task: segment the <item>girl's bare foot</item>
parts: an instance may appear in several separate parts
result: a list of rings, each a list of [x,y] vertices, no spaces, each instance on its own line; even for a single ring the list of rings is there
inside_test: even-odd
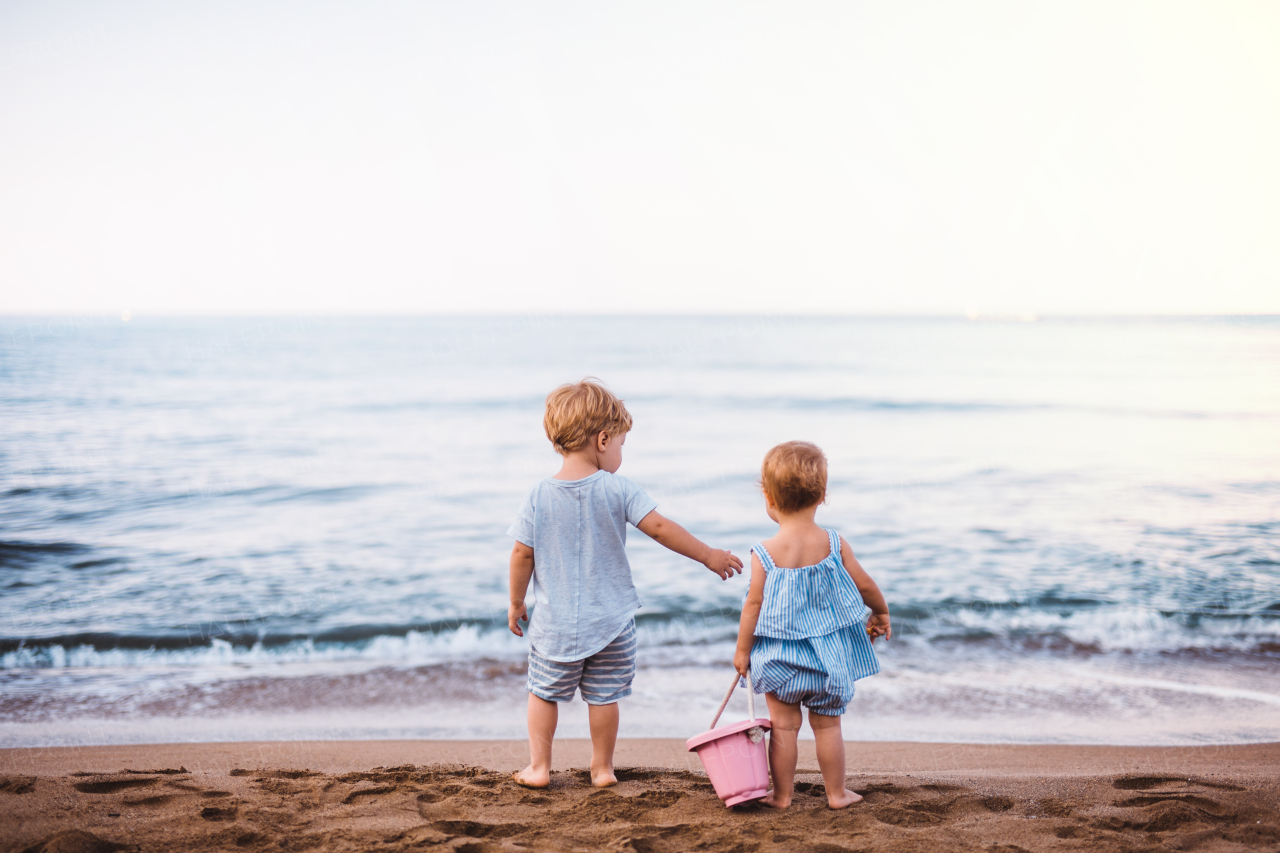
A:
[[[549,771],[536,771],[531,764],[523,770],[513,774],[512,779],[519,785],[530,788],[546,788],[549,784]]]
[[[836,795],[827,797],[830,809],[840,809],[856,803],[862,801],[862,796],[847,789],[845,789]]]
[[[616,785],[618,781],[612,768],[607,768],[599,770],[592,769],[591,774],[591,780],[594,787],[602,788],[609,787]]]
[[[760,802],[769,807],[777,809],[784,809],[789,807],[791,803],[791,798],[782,799],[777,797],[776,793],[772,789]]]

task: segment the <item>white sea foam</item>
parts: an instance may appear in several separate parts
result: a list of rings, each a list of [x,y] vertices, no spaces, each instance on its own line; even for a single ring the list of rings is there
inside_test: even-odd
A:
[[[510,658],[522,656],[525,649],[518,637],[498,631],[486,631],[473,624],[453,630],[433,633],[410,631],[403,635],[375,637],[360,643],[317,643],[307,639],[267,648],[260,642],[249,646],[233,644],[218,638],[211,639],[208,645],[173,649],[97,649],[88,644],[67,648],[58,645],[25,647],[0,655],[0,669],[35,668],[157,666],[223,666],[235,664],[275,664],[360,661],[401,665],[417,665],[481,658]]]
[[[1061,613],[1027,607],[1011,609],[940,608],[940,617],[914,620],[916,634],[899,633],[900,640],[994,646],[1035,650],[1065,643],[1090,653],[1194,653],[1207,651],[1249,653],[1265,642],[1280,643],[1280,618],[1260,615],[1201,619],[1191,628],[1182,614],[1167,614],[1153,608],[1112,606]],[[309,639],[280,644],[236,644],[214,637],[205,645],[180,648],[100,649],[88,644],[66,647],[58,644],[25,646],[0,655],[0,669],[36,668],[221,665],[359,661],[395,665],[419,665],[480,659],[517,660],[527,652],[527,643],[503,628],[472,623],[437,631],[410,631],[352,642],[319,642]],[[650,650],[650,659],[669,666],[731,658],[737,620],[717,617],[642,621],[637,632],[641,647]]]

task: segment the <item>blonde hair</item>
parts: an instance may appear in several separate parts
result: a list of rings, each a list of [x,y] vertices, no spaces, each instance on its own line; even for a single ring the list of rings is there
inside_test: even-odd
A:
[[[812,443],[801,441],[791,441],[776,446],[767,453],[762,464],[761,477],[762,490],[776,508],[784,512],[793,512],[823,503],[826,496],[827,474],[827,460],[822,450]]]
[[[544,415],[544,430],[558,453],[563,455],[584,448],[601,432],[608,433],[611,437],[626,434],[632,427],[632,418],[622,401],[605,387],[601,381],[593,377],[586,377],[580,382],[561,385],[547,396]]]

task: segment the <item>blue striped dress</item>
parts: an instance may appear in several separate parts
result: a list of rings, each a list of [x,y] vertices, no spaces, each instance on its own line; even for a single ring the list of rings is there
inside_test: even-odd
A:
[[[756,627],[750,667],[756,693],[771,693],[786,703],[800,703],[820,714],[834,716],[842,715],[854,694],[854,681],[879,673],[880,667],[866,631],[866,622],[871,612],[843,564],[838,532],[828,529],[832,552],[819,564],[798,568],[778,568],[762,543],[752,547],[766,572],[763,604]]]

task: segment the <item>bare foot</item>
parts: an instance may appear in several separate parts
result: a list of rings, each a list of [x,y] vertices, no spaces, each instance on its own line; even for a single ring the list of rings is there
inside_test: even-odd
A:
[[[606,768],[600,770],[592,769],[591,774],[592,786],[599,788],[604,788],[613,786],[619,784],[612,768]]]
[[[546,788],[549,784],[549,771],[537,771],[530,765],[523,770],[512,774],[512,778],[515,783],[522,786],[530,788]]]
[[[791,798],[782,799],[778,797],[774,791],[770,789],[769,793],[759,802],[769,807],[777,809],[785,809],[789,807],[791,803]]]
[[[856,803],[862,801],[862,796],[845,788],[843,791],[836,795],[827,797],[830,809],[840,809]]]

